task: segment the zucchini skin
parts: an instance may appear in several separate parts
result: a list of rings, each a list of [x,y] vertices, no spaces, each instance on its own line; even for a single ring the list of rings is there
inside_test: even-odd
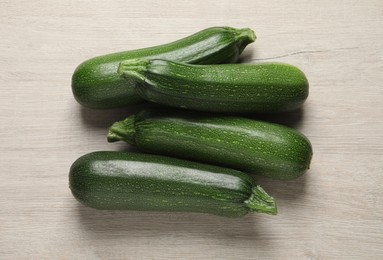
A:
[[[307,79],[302,71],[292,65],[281,63],[235,64],[207,65],[192,65],[160,59],[145,60],[141,59],[125,60],[120,64],[119,74],[130,81],[135,79],[137,93],[143,98],[149,101],[168,106],[209,112],[268,113],[284,112],[294,110],[302,106],[308,96],[309,86]]]
[[[138,58],[164,58],[188,63],[201,64],[227,63],[236,61],[243,50],[248,44],[255,41],[256,37],[253,31],[247,28],[242,29],[238,29],[227,27],[212,27],[196,33],[190,36],[171,43],[153,47],[110,54],[97,57],[85,61],[76,68],[72,77],[72,91],[75,98],[79,103],[87,107],[94,108],[112,108],[123,107],[143,100],[135,93],[133,82],[126,82],[116,73],[120,62],[127,59]]]
[[[240,217],[252,211],[276,214],[275,202],[263,189],[256,185],[253,179],[245,173],[229,169],[166,157],[144,154],[104,151],[90,153],[81,157],[74,162],[70,170],[69,179],[70,188],[74,197],[84,205],[99,209],[118,210],[165,211],[196,212],[207,213],[229,217]]]
[[[152,153],[166,155],[214,164],[264,176],[275,179],[288,180],[297,178],[306,172],[309,167],[313,153],[310,141],[302,134],[290,128],[280,125],[238,117],[215,115],[186,111],[144,110],[112,125],[109,130],[108,137],[109,142],[123,140],[145,151]]]

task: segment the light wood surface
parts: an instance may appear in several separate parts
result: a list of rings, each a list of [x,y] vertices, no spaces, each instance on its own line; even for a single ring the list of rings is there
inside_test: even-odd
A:
[[[0,259],[383,259],[383,71],[383,1],[234,1],[230,0],[212,1],[58,1],[1,0],[0,5],[0,177]],[[311,170],[303,178],[288,182],[272,181],[258,178],[259,182],[277,199],[279,210],[278,216],[250,215],[240,219],[230,219],[200,214],[98,211],[81,206],[72,196],[68,187],[68,170],[73,160],[86,153],[98,150],[126,150],[128,145],[107,143],[105,138],[107,127],[114,121],[129,115],[134,108],[100,111],[83,108],[73,100],[70,85],[72,72],[79,63],[94,56],[112,52],[155,45],[172,41],[208,27],[219,25],[254,28],[259,39],[244,52],[244,62],[274,61],[288,62],[301,68],[307,75],[310,82],[310,96],[303,109],[287,116],[274,116],[270,120],[291,126],[306,134],[312,141],[314,152]]]

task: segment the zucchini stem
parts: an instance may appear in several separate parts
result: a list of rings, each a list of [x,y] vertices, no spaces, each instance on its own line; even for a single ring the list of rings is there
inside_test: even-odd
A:
[[[274,215],[278,214],[277,213],[277,209],[276,204],[274,198],[269,195],[258,185],[257,185],[252,189],[252,193],[249,199],[244,202],[250,210],[250,211],[255,212],[264,213]]]
[[[135,143],[135,131],[134,127],[135,117],[133,114],[132,116],[130,116],[124,120],[116,122],[110,127],[108,133],[107,138],[108,142],[124,141],[130,144],[134,145]]]
[[[254,31],[249,28],[243,28],[241,29],[233,29],[233,34],[234,32],[235,37],[239,44],[237,45],[241,53],[247,45],[255,41],[256,40],[256,36]]]
[[[132,59],[128,60],[121,61],[118,68],[118,75],[127,79],[132,79],[136,80],[140,82],[145,81],[145,76],[143,75],[146,70],[148,65],[149,65],[149,61],[144,59]]]

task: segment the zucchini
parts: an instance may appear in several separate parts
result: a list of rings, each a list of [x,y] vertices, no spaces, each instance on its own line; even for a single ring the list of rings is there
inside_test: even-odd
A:
[[[110,54],[93,58],[84,62],[77,67],[72,77],[72,91],[75,98],[82,105],[92,108],[111,108],[122,107],[142,100],[134,91],[133,83],[125,82],[117,73],[118,66],[121,61],[134,58],[164,58],[189,63],[200,64],[228,63],[237,61],[240,54],[247,45],[255,40],[255,33],[250,29],[246,28],[242,29],[238,29],[227,27],[212,27],[194,34],[190,36],[168,44],[153,47]]]
[[[69,177],[69,182],[72,193],[76,199],[87,206],[99,209],[120,210],[165,211],[194,212],[209,213],[229,217],[240,217],[250,212],[259,212],[273,214],[277,212],[274,200],[246,174],[239,171],[167,157],[145,154],[104,151],[102,152],[94,152],[83,156],[76,160],[71,167]]]
[[[243,64],[199,65],[184,64],[160,59],[147,60],[143,59],[133,59],[121,62],[118,73],[130,81],[136,81],[136,91],[143,99],[164,105],[195,110],[213,112],[236,112],[247,113],[251,112],[264,113],[282,112],[294,110],[302,106],[308,96],[308,82],[302,71],[291,65],[280,63]]]
[[[302,175],[309,167],[312,155],[312,148],[310,142],[303,134],[284,126],[240,117],[212,115],[187,111],[178,112],[174,111],[159,110],[150,110],[142,111],[123,120],[115,123],[109,128],[108,141],[112,142],[122,140],[141,149],[149,152],[194,160],[232,168],[246,172],[282,180],[294,179]]]

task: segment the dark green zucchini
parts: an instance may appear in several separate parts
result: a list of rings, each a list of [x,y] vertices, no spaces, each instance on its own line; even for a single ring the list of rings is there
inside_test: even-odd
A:
[[[152,60],[135,59],[123,61],[120,65],[118,73],[129,81],[136,80],[136,92],[146,100],[168,106],[213,112],[240,112],[247,113],[251,112],[264,113],[282,112],[294,110],[302,106],[308,96],[308,82],[302,71],[291,65],[279,63],[242,64],[196,65],[186,64],[157,59]]]
[[[81,157],[72,164],[69,177],[70,188],[75,198],[87,206],[99,209],[125,210],[162,211],[197,212],[206,213],[229,217],[240,217],[250,212],[259,212],[273,214],[277,212],[274,200],[246,174],[239,171],[203,164],[166,157],[153,155],[117,152],[94,152]]]
[[[204,30],[190,36],[168,44],[153,47],[110,54],[93,58],[84,62],[77,67],[72,77],[72,91],[76,100],[83,105],[92,108],[111,108],[122,107],[142,100],[134,91],[133,82],[125,82],[117,73],[118,66],[121,61],[134,58],[164,58],[187,63],[200,64],[228,63],[237,61],[240,54],[247,45],[255,40],[255,35],[253,31],[249,29],[238,29],[227,27],[212,27]]]
[[[309,167],[312,155],[312,148],[308,139],[300,133],[285,126],[237,117],[210,115],[203,113],[185,111],[181,112],[157,110],[146,110],[131,116],[124,120],[113,124],[109,130],[108,137],[109,142],[123,140],[143,150],[153,153],[168,155],[176,157],[185,158],[232,168],[246,172],[261,175],[275,179],[287,180],[296,178],[302,175]]]

